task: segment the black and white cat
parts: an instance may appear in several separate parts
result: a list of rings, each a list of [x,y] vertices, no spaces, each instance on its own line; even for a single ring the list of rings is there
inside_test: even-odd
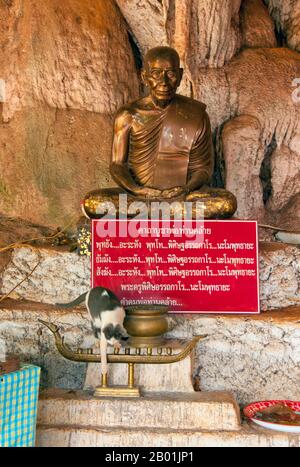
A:
[[[101,287],[96,287],[78,297],[74,301],[64,304],[57,303],[56,305],[63,308],[70,308],[78,305],[85,301],[86,307],[89,313],[91,319],[91,323],[94,334],[97,339],[101,339],[101,333],[103,334],[109,344],[114,345],[123,340],[127,340],[129,337],[123,325],[125,317],[125,311],[115,294],[109,290]]]
[[[117,348],[121,348],[121,341],[126,341],[129,337],[126,330],[123,325],[125,317],[125,311],[115,294],[109,290],[102,287],[96,287],[83,294],[70,303],[63,304],[57,303],[56,305],[63,308],[67,308],[74,307],[85,301],[86,307],[90,315],[92,328],[96,338],[100,340],[101,357],[102,365],[102,374],[107,373],[107,359],[106,355],[107,351],[107,343]]]

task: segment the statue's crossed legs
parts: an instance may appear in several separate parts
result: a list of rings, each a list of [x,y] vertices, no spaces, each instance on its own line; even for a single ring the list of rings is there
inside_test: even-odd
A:
[[[151,207],[152,203],[168,203],[170,206],[170,216],[182,214],[192,212],[192,218],[195,219],[228,219],[233,216],[237,208],[237,201],[234,195],[224,189],[217,188],[203,187],[203,189],[195,191],[184,197],[169,199],[151,199],[139,198],[123,191],[118,188],[112,188],[94,191],[88,194],[83,201],[83,210],[86,216],[91,219],[98,219],[102,217],[113,207],[117,218],[121,215],[129,218],[137,215],[139,211],[138,203],[142,203],[147,208],[149,218],[151,214]],[[192,207],[188,208],[186,203],[192,203]]]

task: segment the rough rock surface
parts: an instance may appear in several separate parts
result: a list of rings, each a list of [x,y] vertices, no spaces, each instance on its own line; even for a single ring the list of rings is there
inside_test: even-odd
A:
[[[298,136],[299,106],[295,105],[292,99],[293,88],[292,83],[294,77],[298,76],[300,69],[300,55],[285,48],[259,48],[257,49],[245,49],[228,64],[220,70],[213,69],[201,70],[195,82],[195,98],[201,100],[207,104],[209,114],[211,118],[214,130],[233,117],[245,114],[255,117],[261,122],[263,133],[261,139],[263,143],[270,142],[274,133],[279,145],[288,140],[296,153],[299,143]]]
[[[277,28],[279,33],[283,33],[286,41],[289,47],[294,49],[300,52],[300,2],[297,0],[266,0],[267,5],[268,4],[270,12],[276,23]]]
[[[134,35],[143,54],[144,54],[151,48],[161,45],[168,45],[168,33],[166,27],[168,5],[168,1],[146,0],[147,1],[133,0],[115,0],[130,27]]]
[[[101,2],[90,0],[88,5],[78,0],[66,0],[63,5],[57,0],[47,0],[42,3],[36,0],[25,2],[21,0],[11,2],[1,2],[1,18],[2,40],[5,44],[1,56],[1,78],[6,81],[6,101],[3,107],[2,117],[5,122],[11,119],[16,111],[28,106],[34,107],[38,101],[52,108],[86,110],[102,114],[110,114],[131,97],[136,90],[137,80],[133,58],[124,21],[119,13],[112,0]]]
[[[38,265],[35,271],[13,293],[23,299],[46,303],[66,303],[74,299],[89,289],[90,285],[90,258],[86,257],[81,257],[74,253],[70,253],[63,248],[59,249],[22,247],[13,251],[12,261],[8,266],[9,274],[3,273],[2,280],[2,292],[7,293],[28,275]],[[13,287],[11,287],[13,281]]]
[[[259,121],[254,117],[247,115],[241,115],[227,122],[224,126],[222,134],[222,151],[226,168],[226,187],[236,194],[238,201],[238,205],[237,216],[241,217],[262,219],[264,215],[263,190],[260,178],[260,172],[264,156],[264,149],[260,139],[262,131]],[[240,183],[243,178],[244,183]],[[248,174],[247,178],[244,174]]]
[[[25,109],[16,113],[9,124],[0,123],[0,157],[2,172],[0,178],[0,210],[7,215],[16,215],[21,218],[47,225],[65,227],[73,218],[73,223],[81,215],[80,204],[85,194],[93,188],[110,186],[111,180],[108,169],[111,146],[111,116],[75,110],[58,110],[38,106],[33,109]]]
[[[169,45],[177,48],[183,61],[187,64],[188,68],[194,71],[200,67],[222,67],[226,61],[230,60],[239,48],[241,44],[241,40],[239,24],[239,11],[242,0],[223,0],[220,4],[218,0],[142,0],[116,0],[122,12],[133,32],[143,53],[150,48],[159,45]]]
[[[241,22],[243,37],[243,44],[247,47],[277,47],[277,41],[275,33],[275,26],[269,13],[267,8],[262,0],[243,0],[241,8]]]
[[[281,225],[283,229],[284,228],[292,230],[299,233],[300,231],[300,192],[289,201],[288,205],[283,208],[277,215],[277,225]]]
[[[299,105],[295,104],[292,98],[292,81],[295,76],[300,76],[300,54],[283,48],[262,48],[258,49],[246,49],[220,70],[205,70],[199,74],[195,82],[196,98],[206,103],[213,127],[217,130],[217,160],[223,182],[230,191],[238,195],[238,216],[242,218],[257,218],[261,220],[268,218],[269,212],[265,205],[272,191],[273,166],[276,179],[275,166],[272,162],[273,152],[277,148],[279,154],[289,152],[296,153],[290,158],[299,160]],[[298,167],[286,175],[286,187],[284,193],[279,194],[286,205],[295,194],[294,181],[298,173]],[[261,174],[264,162],[266,169],[266,183],[262,181]],[[289,198],[286,191],[291,183],[292,191]],[[285,170],[284,156],[281,171]],[[252,188],[248,185],[250,180],[253,184]],[[246,183],[246,189],[242,189]]]
[[[2,168],[0,183],[1,200],[0,209],[6,213],[49,225],[67,222],[72,214],[80,212],[80,202],[86,192],[98,186],[107,186],[112,128],[112,115],[119,106],[137,96],[139,86],[133,54],[128,38],[125,22],[114,2],[110,0],[103,2],[91,0],[87,3],[76,0],[68,0],[62,4],[58,0],[30,1],[15,0],[11,2],[0,2],[0,22],[1,42],[0,77],[5,83],[6,91],[5,102],[1,105],[0,130],[0,161]]]
[[[194,316],[175,315],[170,318],[170,336],[184,338],[189,338],[193,335],[208,334],[208,338],[199,343],[194,362],[193,373],[202,390],[225,391],[234,392],[240,403],[247,403],[254,400],[274,398],[295,399],[299,398],[300,358],[300,321],[298,308],[294,310],[267,312],[259,316]],[[7,352],[14,352],[23,357],[23,361],[29,361],[42,366],[42,386],[70,389],[79,389],[83,387],[86,369],[85,364],[73,363],[61,357],[56,350],[52,333],[37,320],[52,322],[60,326],[67,344],[74,348],[87,348],[93,345],[94,340],[86,311],[82,309],[66,311],[59,310],[52,306],[26,302],[6,301],[0,310],[0,336],[6,341]]]
[[[56,232],[46,227],[30,223],[20,219],[12,219],[4,216],[0,216],[0,272],[6,267],[10,260],[11,254],[11,246],[27,240],[32,240],[37,245],[43,246],[50,245],[49,237],[56,235]],[[53,237],[51,241],[54,241]]]
[[[222,317],[215,318],[194,316],[187,319],[183,317],[176,320],[176,326],[172,332],[174,336],[187,336],[193,333],[208,333],[210,337],[198,346],[197,350],[195,375],[199,375],[201,381],[200,386],[203,390],[212,390],[219,389],[232,391],[237,395],[239,402],[246,403],[255,400],[263,400],[275,398],[282,399],[294,399],[299,397],[300,359],[299,347],[300,331],[299,307],[295,314],[295,322],[282,320],[274,314],[268,319],[264,320],[264,315],[257,319],[234,317],[230,318]]]
[[[300,181],[300,153],[293,152],[288,147],[284,146],[275,150],[272,155],[271,162],[272,184],[272,192],[268,204],[268,209],[278,212],[287,205],[290,200],[299,193]]]
[[[279,245],[270,249],[266,243],[263,255],[260,255],[260,297],[263,310],[280,308],[290,306],[292,301],[295,305],[300,303],[300,252],[299,248],[291,246],[286,248]]]
[[[58,303],[67,303],[89,289],[90,285],[90,258],[78,256],[74,253],[69,253],[63,249],[54,249],[23,247],[14,251],[10,262],[1,274],[2,282],[1,294],[7,294],[27,276],[38,265],[28,279],[21,283],[14,292],[14,296],[22,299],[51,304]],[[281,308],[298,304],[300,299],[300,272],[299,268],[300,258],[300,250],[296,247],[291,247],[280,244],[267,244],[261,244],[260,253],[260,272],[261,306],[262,310]]]

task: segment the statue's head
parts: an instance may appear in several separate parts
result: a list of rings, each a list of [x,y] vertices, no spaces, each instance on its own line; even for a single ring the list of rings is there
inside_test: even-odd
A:
[[[150,50],[146,55],[144,68],[142,72],[142,78],[145,85],[149,88],[152,99],[159,104],[163,105],[171,101],[174,97],[182,79],[183,70],[180,66],[180,59],[176,50],[169,47],[157,47]]]

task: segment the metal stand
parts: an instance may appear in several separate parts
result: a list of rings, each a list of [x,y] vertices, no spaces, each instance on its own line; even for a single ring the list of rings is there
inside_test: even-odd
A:
[[[108,379],[107,374],[102,375],[102,379],[101,386],[97,387],[94,393],[94,397],[114,397],[137,398],[141,396],[140,389],[134,386],[134,363],[128,363],[128,383],[127,387],[125,386],[120,386],[108,387]]]
[[[136,398],[141,396],[140,388],[134,386],[134,376],[135,364],[172,364],[184,360],[194,349],[199,341],[208,335],[196,336],[190,340],[170,339],[161,339],[160,345],[153,345],[137,344],[133,342],[120,350],[116,350],[112,353],[107,355],[107,362],[111,364],[118,363],[123,363],[128,365],[128,382],[127,386],[118,386],[110,387],[108,383],[108,374],[102,375],[101,386],[97,387],[95,393],[95,397],[119,397]],[[96,363],[101,363],[101,356],[98,354],[94,354],[93,349],[80,349],[74,351],[64,344],[64,339],[60,334],[59,329],[56,325],[39,320],[54,334],[56,347],[62,356],[69,360],[77,362]]]

